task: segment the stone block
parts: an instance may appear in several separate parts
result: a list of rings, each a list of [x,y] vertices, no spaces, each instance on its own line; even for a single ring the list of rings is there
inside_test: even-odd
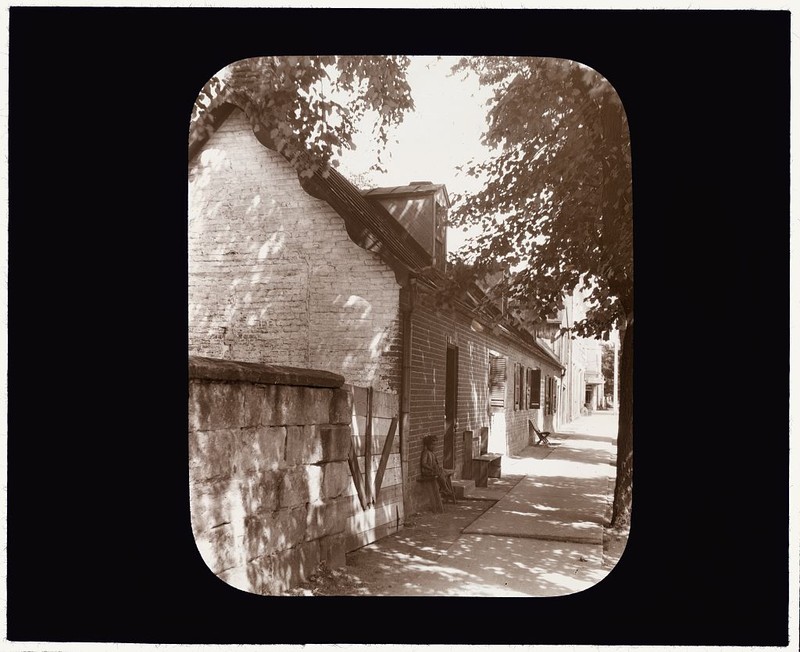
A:
[[[239,386],[242,397],[242,408],[240,418],[241,427],[248,427],[264,425],[268,425],[268,409],[267,390],[266,386],[249,383],[240,383]]]
[[[241,511],[239,502],[239,494],[236,483],[229,478],[223,478],[199,482],[190,483],[190,509],[192,526],[195,536],[202,536],[204,532],[208,531],[224,523],[232,523]]]
[[[349,455],[351,444],[351,428],[347,425],[323,425],[316,428],[319,437],[321,448],[321,459],[317,461],[330,462],[347,460]]]
[[[353,408],[352,401],[352,396],[350,392],[345,389],[334,389],[330,402],[329,419],[330,424],[340,424],[349,425],[351,421]]]
[[[264,521],[268,537],[268,548],[270,552],[287,549],[297,545],[305,540],[306,524],[306,508],[296,508],[294,509],[282,509],[273,513],[272,520],[266,519]]]
[[[189,431],[189,467],[190,481],[202,481],[217,477],[229,477],[232,473],[232,456],[237,434],[234,430],[223,429],[208,431]]]
[[[292,548],[274,554],[273,569],[270,588],[273,592],[281,592],[297,586],[306,580],[317,571],[320,562],[319,545],[317,541],[309,541]]]
[[[243,543],[244,553],[248,561],[264,555],[270,553],[270,538],[269,521],[271,521],[271,515],[267,519],[254,515],[250,515],[245,518],[244,523],[245,534],[243,538]]]
[[[257,432],[257,450],[256,454],[260,455],[263,459],[269,461],[269,468],[275,469],[285,467],[287,432],[286,427],[260,427]]]
[[[243,564],[244,560],[240,537],[236,536],[232,526],[227,524],[206,531],[200,535],[195,535],[195,543],[202,558],[211,571],[217,574],[224,570]]]
[[[349,465],[346,461],[326,463],[322,466],[323,476],[321,495],[321,499],[329,499],[338,497],[344,494],[352,483],[352,477],[350,472]]]
[[[242,475],[250,475],[285,467],[284,454],[286,443],[286,429],[282,427],[268,426],[239,429],[234,438],[234,442],[232,460],[233,472]]]
[[[192,381],[190,385],[189,398],[189,429],[195,431],[204,431],[239,427],[243,405],[243,397],[238,384]]]
[[[308,502],[312,503],[322,499],[323,489],[323,468],[319,465],[305,465],[303,468],[305,475],[305,484],[307,488],[308,496]]]
[[[327,423],[331,415],[331,400],[335,390],[327,388],[317,388],[280,385],[265,387],[266,394],[264,406],[265,410],[263,420],[266,425],[305,425]]]
[[[284,472],[281,484],[279,503],[281,508],[291,508],[301,506],[309,502],[309,493],[308,478],[305,465],[299,465],[289,468]]]
[[[343,504],[338,498],[333,500],[317,501],[308,505],[308,510],[306,516],[306,540],[316,539],[333,534],[343,532],[345,528],[345,522]]]
[[[269,596],[270,595],[278,595],[283,589],[279,583],[275,580],[275,568],[277,561],[273,555],[266,555],[250,560],[236,575],[237,581],[242,582],[241,577],[243,572],[245,577],[242,590],[259,595]],[[240,585],[236,588],[242,588]]]
[[[314,426],[288,426],[287,431],[286,449],[285,460],[286,464],[290,466],[294,465],[313,464],[321,461],[323,457],[322,444],[317,428]]]
[[[239,478],[239,491],[246,516],[250,515],[270,513],[279,509],[280,505],[279,497],[282,489],[283,473],[278,471],[266,470],[259,473]]]

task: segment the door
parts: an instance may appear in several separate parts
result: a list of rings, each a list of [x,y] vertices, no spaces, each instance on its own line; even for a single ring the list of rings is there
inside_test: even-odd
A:
[[[442,467],[453,470],[455,466],[454,444],[457,427],[457,405],[458,383],[458,347],[449,344],[447,348],[446,365],[445,410],[445,429]]]

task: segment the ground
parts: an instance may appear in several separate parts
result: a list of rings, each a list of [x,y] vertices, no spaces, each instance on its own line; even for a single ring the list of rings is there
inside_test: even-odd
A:
[[[405,528],[395,536],[383,540],[379,545],[385,549],[380,553],[374,552],[376,544],[352,552],[347,555],[347,566],[340,568],[329,568],[324,565],[302,585],[285,592],[284,596],[347,596],[404,595],[403,585],[417,585],[423,582],[424,571],[411,569],[407,565],[401,576],[388,573],[386,562],[387,546],[399,555],[409,555],[402,549],[414,546],[418,555],[433,563],[458,537],[464,527],[493,503],[486,501],[471,501],[463,507],[462,515],[441,520],[432,514],[416,514],[407,520]],[[628,530],[605,528],[603,542],[603,567],[609,569],[614,567],[624,551],[628,537]]]

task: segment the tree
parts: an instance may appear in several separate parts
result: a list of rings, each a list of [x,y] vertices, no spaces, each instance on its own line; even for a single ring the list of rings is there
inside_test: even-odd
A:
[[[609,82],[594,70],[567,60],[528,58],[480,57],[461,60],[453,69],[453,74],[477,74],[481,84],[492,88],[483,142],[493,150],[488,158],[465,165],[467,173],[482,181],[480,192],[456,198],[450,218],[455,227],[479,225],[483,231],[462,252],[452,269],[462,286],[466,279],[497,277],[490,294],[503,298],[510,314],[532,325],[563,306],[563,295],[585,287],[589,304],[585,318],[574,324],[572,336],[606,338],[616,326],[622,337],[617,473],[612,519],[614,528],[628,523],[632,497],[632,415],[633,269],[630,143],[626,116],[620,99]]]
[[[392,126],[397,125],[414,106],[406,76],[409,58],[401,56],[271,56],[240,60],[222,70],[205,84],[194,104],[191,118],[193,134],[206,134],[213,130],[213,108],[229,100],[244,110],[256,132],[267,129],[269,139],[304,177],[318,172],[325,174],[345,149],[354,149],[353,134],[364,127],[365,121],[373,123],[373,135],[379,146],[376,168],[382,169],[381,158]]]
[[[616,348],[614,343],[607,342],[603,342],[602,349],[602,356],[601,360],[602,372],[605,383],[605,396],[613,396],[614,385],[615,381],[615,368]]]

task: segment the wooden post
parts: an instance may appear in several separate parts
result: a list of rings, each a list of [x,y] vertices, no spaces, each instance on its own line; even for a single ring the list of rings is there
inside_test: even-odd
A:
[[[462,444],[462,453],[463,457],[462,462],[462,478],[467,479],[472,479],[473,440],[473,432],[470,430],[466,430],[462,432],[463,443]]]
[[[373,387],[367,388],[367,409],[364,446],[365,466],[365,499],[368,506],[374,503],[374,494],[372,480],[372,426],[373,394]]]
[[[364,492],[361,474],[359,466],[357,453],[351,437],[351,443],[348,458],[348,462],[350,470],[362,508],[362,509],[366,509],[367,505]]]

